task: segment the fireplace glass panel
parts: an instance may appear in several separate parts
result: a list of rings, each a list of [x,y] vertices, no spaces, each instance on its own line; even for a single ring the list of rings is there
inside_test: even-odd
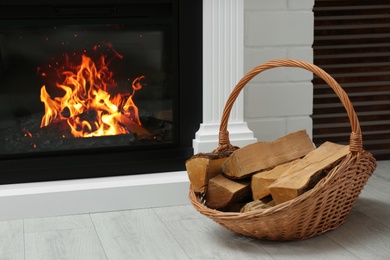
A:
[[[168,146],[175,143],[176,118],[174,109],[176,104],[173,60],[172,33],[169,19],[161,18],[149,25],[140,19],[113,21],[111,18],[110,23],[95,23],[93,19],[80,23],[76,20],[51,23],[37,20],[24,23],[20,21],[15,25],[0,25],[0,156],[7,156],[44,152],[78,150],[95,148],[118,147],[138,148],[142,146]]]
[[[7,184],[157,173],[185,170],[185,161],[193,155],[192,140],[202,121],[202,1],[154,0],[98,0],[74,1],[44,0],[38,1],[16,0],[11,3],[0,5],[0,185]],[[118,132],[112,132],[112,121],[115,128]],[[102,129],[106,131],[104,135],[99,134]]]

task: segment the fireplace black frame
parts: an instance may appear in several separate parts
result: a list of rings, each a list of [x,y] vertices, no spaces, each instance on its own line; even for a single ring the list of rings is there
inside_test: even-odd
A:
[[[133,14],[138,17],[148,16],[151,12],[158,15],[162,7],[170,6],[174,19],[178,22],[173,26],[175,53],[178,62],[175,66],[179,86],[178,97],[178,108],[176,113],[179,123],[174,146],[168,146],[138,147],[136,150],[132,148],[113,148],[75,151],[71,153],[67,152],[31,154],[8,158],[0,157],[0,184],[9,184],[76,179],[116,176],[159,172],[180,171],[185,169],[185,160],[193,155],[192,140],[202,120],[202,0],[187,1],[183,0],[123,0],[109,1],[105,0],[85,1],[81,4],[77,1],[37,1],[33,3],[19,0],[7,5],[0,4],[0,19],[22,19],[47,18],[54,19],[70,15],[69,11],[77,11],[71,14],[79,18],[90,14],[92,6],[104,17],[120,17],[125,15],[121,9],[121,5],[130,3],[136,4],[145,9],[145,13],[141,11]]]

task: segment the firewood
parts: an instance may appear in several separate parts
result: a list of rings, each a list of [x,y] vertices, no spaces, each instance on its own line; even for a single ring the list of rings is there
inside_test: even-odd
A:
[[[223,209],[224,212],[241,212],[241,211],[244,206],[252,201],[253,201],[249,196],[248,198],[242,201],[231,203],[226,207],[224,208]]]
[[[269,187],[272,196],[276,204],[279,204],[297,197],[313,187],[325,176],[329,169],[333,168],[339,161],[349,153],[349,146],[336,144],[330,142],[326,142],[316,149],[308,154],[301,160],[286,171],[283,176],[270,185]]]
[[[246,204],[241,210],[240,212],[243,213],[261,209],[266,209],[275,206],[275,202],[273,201],[271,196],[268,196],[264,198],[259,200],[255,200]]]
[[[255,173],[293,160],[304,156],[315,148],[310,138],[307,134],[305,130],[301,130],[282,137],[272,142],[259,142],[245,146],[237,150],[223,163],[222,168],[224,174],[230,178],[238,179],[247,177]]]
[[[122,124],[125,125],[127,129],[133,133],[137,134],[138,137],[143,138],[150,137],[154,135],[151,132],[141,125],[137,124],[135,121],[128,117],[124,115],[121,115],[120,119]]]
[[[258,200],[270,195],[270,191],[268,187],[275,181],[282,176],[284,172],[298,162],[301,159],[297,159],[277,166],[269,170],[262,171],[252,175],[251,187],[253,200]]]
[[[206,205],[210,208],[222,210],[228,208],[231,204],[240,202],[245,200],[251,197],[250,184],[250,179],[242,180],[237,181],[228,179],[221,174],[209,179],[208,189],[206,195]]]
[[[221,173],[222,173],[221,166],[224,161],[228,158],[231,152],[221,152],[217,153],[199,153],[193,156],[187,160],[185,164],[187,172],[192,188],[196,192],[206,192],[209,179]]]

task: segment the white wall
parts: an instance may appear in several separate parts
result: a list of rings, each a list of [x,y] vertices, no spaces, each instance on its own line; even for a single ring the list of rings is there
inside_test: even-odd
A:
[[[303,60],[313,62],[313,52],[312,48],[314,20],[312,9],[314,4],[314,0],[275,0],[271,1],[245,0],[244,5],[245,12],[244,53],[244,73],[248,72],[252,68],[269,60],[286,58]],[[291,132],[305,128],[307,132],[312,137],[312,121],[310,117],[312,110],[313,89],[311,81],[313,74],[302,69],[288,68],[277,68],[262,73],[250,81],[244,88],[244,119],[259,141],[270,141]]]

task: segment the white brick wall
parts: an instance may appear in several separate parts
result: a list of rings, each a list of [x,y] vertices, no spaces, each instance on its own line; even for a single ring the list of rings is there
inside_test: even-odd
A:
[[[314,0],[275,0],[271,1],[245,0],[244,5],[245,10],[244,55],[244,72],[246,73],[254,67],[270,60],[286,58],[305,60],[313,63],[313,53],[312,49],[313,37],[313,25],[314,21],[312,9],[314,4]],[[311,81],[313,74],[303,69],[289,68],[276,68],[262,73],[250,81],[244,89],[244,114],[245,120],[259,141],[270,141],[293,131],[304,129],[312,136],[312,121],[310,117],[312,110],[313,89]]]

